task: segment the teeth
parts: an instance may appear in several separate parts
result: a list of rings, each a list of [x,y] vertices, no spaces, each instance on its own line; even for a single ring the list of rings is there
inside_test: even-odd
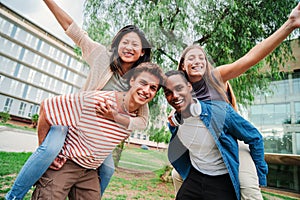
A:
[[[137,94],[142,98],[147,99],[147,97],[146,96],[139,93]]]
[[[133,53],[127,52],[122,53],[125,55],[133,55]]]
[[[173,101],[175,105],[181,104],[183,101],[184,100],[180,100],[176,101]]]

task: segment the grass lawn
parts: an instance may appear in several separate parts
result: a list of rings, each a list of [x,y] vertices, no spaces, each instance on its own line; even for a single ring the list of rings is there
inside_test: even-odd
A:
[[[132,148],[126,147],[122,154],[119,166],[114,175],[102,199],[105,200],[129,200],[133,199],[148,200],[170,200],[175,198],[172,183],[164,183],[159,178],[159,174],[162,172],[162,168],[168,164],[167,155],[165,151],[148,150],[144,150],[137,148]],[[4,199],[5,194],[7,193],[23,164],[32,153],[16,153],[0,152],[0,200]],[[279,200],[283,199],[288,200],[293,200],[295,199],[268,192],[264,192],[263,195],[265,200]],[[29,200],[32,192],[32,190],[26,195],[25,199]]]

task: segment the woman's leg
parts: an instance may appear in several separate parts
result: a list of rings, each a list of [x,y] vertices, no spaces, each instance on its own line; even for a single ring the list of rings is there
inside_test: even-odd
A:
[[[259,187],[259,183],[256,168],[254,163],[250,154],[250,151],[247,145],[243,142],[240,141],[238,142],[239,146],[239,158],[240,162],[239,171],[239,177],[241,193],[241,200],[263,200],[263,199],[260,188]]]
[[[102,197],[104,193],[104,192],[108,185],[113,174],[115,169],[112,153],[103,161],[103,162],[99,168],[98,167],[98,172],[100,183],[100,191]]]
[[[175,191],[175,195],[177,194],[183,182],[183,180],[179,173],[174,169],[176,168],[173,168],[172,173],[172,178]]]
[[[6,198],[8,200],[14,199],[15,200],[23,199],[27,192],[44,173],[48,168],[56,157],[60,151],[64,143],[66,135],[67,135],[68,127],[62,126],[52,126],[48,134],[43,142],[37,149],[28,159],[22,168],[17,177],[10,191],[7,193]]]

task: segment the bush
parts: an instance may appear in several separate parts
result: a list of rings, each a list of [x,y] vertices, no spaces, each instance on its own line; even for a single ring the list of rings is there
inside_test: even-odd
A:
[[[33,116],[32,114],[31,121],[32,119],[32,124],[33,128],[36,128],[37,126],[38,121],[39,117],[39,115],[38,114],[34,114]]]
[[[10,114],[7,112],[0,112],[0,118],[2,123],[6,123],[7,121],[11,119]]]

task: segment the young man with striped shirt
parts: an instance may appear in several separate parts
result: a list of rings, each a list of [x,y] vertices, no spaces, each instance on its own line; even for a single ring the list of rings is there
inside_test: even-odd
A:
[[[32,199],[48,198],[52,196],[52,199],[64,199],[69,195],[69,199],[79,199],[81,198],[94,200],[100,198],[100,190],[98,176],[96,170],[104,160],[121,141],[125,139],[130,135],[130,131],[123,126],[110,119],[104,118],[97,109],[101,103],[101,109],[105,105],[105,109],[110,110],[113,116],[118,114],[136,116],[139,108],[153,99],[165,79],[163,72],[158,65],[151,63],[142,63],[133,70],[129,83],[131,88],[126,92],[106,91],[87,91],[74,94],[63,95],[47,99],[43,101],[42,105],[44,113],[44,123],[47,122],[48,126],[58,125],[69,126],[69,131],[62,150],[59,156],[68,160],[59,171],[48,169],[41,179],[37,183]]]

